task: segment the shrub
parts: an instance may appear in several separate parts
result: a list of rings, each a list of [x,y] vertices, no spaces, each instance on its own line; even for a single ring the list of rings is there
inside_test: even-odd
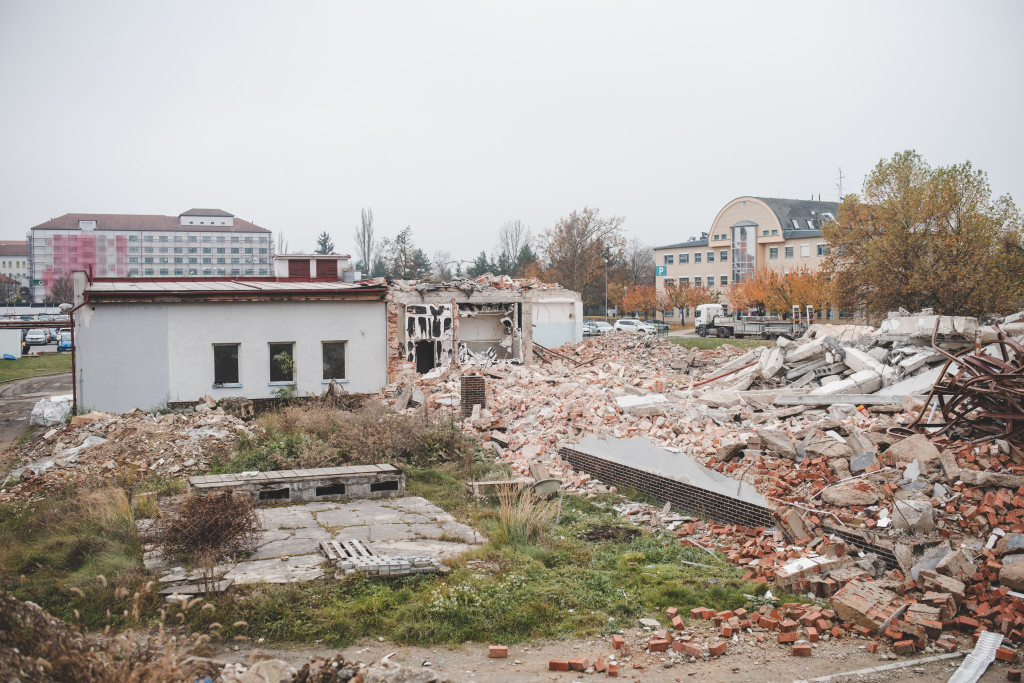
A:
[[[227,491],[201,496],[188,496],[174,516],[164,525],[158,536],[158,546],[165,555],[188,560],[198,564],[208,564],[226,557],[251,552],[257,547],[263,532],[263,525],[256,506],[256,501],[249,495]]]

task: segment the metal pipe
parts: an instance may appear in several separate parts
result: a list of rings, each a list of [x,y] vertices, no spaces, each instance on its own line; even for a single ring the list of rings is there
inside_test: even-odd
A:
[[[692,388],[726,377],[758,364],[759,361],[755,361],[747,365],[711,378],[694,383],[691,387]]]

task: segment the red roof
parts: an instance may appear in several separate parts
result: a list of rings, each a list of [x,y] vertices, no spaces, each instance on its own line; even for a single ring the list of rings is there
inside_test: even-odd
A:
[[[253,233],[270,233],[271,231],[239,218],[233,218],[234,225],[181,225],[179,216],[116,214],[97,214],[69,213],[32,227],[33,230],[59,229],[64,230],[80,230],[79,221],[96,221],[95,231],[168,231],[199,232],[203,231]]]
[[[28,248],[27,241],[0,241],[0,256],[15,257],[28,257]]]

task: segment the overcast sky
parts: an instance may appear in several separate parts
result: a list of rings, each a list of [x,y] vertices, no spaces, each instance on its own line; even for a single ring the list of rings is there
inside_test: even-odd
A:
[[[330,231],[340,252],[352,253],[361,207],[373,207],[378,235],[393,235],[407,224],[428,255],[443,248],[466,260],[494,247],[496,229],[506,220],[521,219],[537,233],[571,211],[588,205],[625,218],[627,233],[653,245],[677,242],[706,230],[723,204],[740,195],[835,199],[840,166],[846,192],[859,190],[865,174],[880,158],[914,147],[934,166],[969,160],[989,173],[993,190],[1024,203],[1024,78],[1024,2],[594,2],[210,2],[48,2],[1,0],[0,5],[0,238],[20,239],[32,225],[69,212],[177,214],[192,207],[218,207],[286,236],[292,251],[311,250],[320,231]]]

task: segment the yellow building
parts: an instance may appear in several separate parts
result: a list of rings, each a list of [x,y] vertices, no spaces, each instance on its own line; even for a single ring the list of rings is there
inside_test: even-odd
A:
[[[660,294],[669,285],[685,283],[715,287],[722,295],[722,303],[728,303],[724,293],[729,284],[741,282],[758,268],[767,266],[781,271],[794,270],[801,267],[819,268],[828,248],[820,230],[822,223],[835,218],[838,206],[835,202],[753,197],[745,196],[733,200],[720,210],[709,230],[700,236],[677,244],[655,247],[656,286]],[[668,322],[680,320],[677,310],[664,314]]]

